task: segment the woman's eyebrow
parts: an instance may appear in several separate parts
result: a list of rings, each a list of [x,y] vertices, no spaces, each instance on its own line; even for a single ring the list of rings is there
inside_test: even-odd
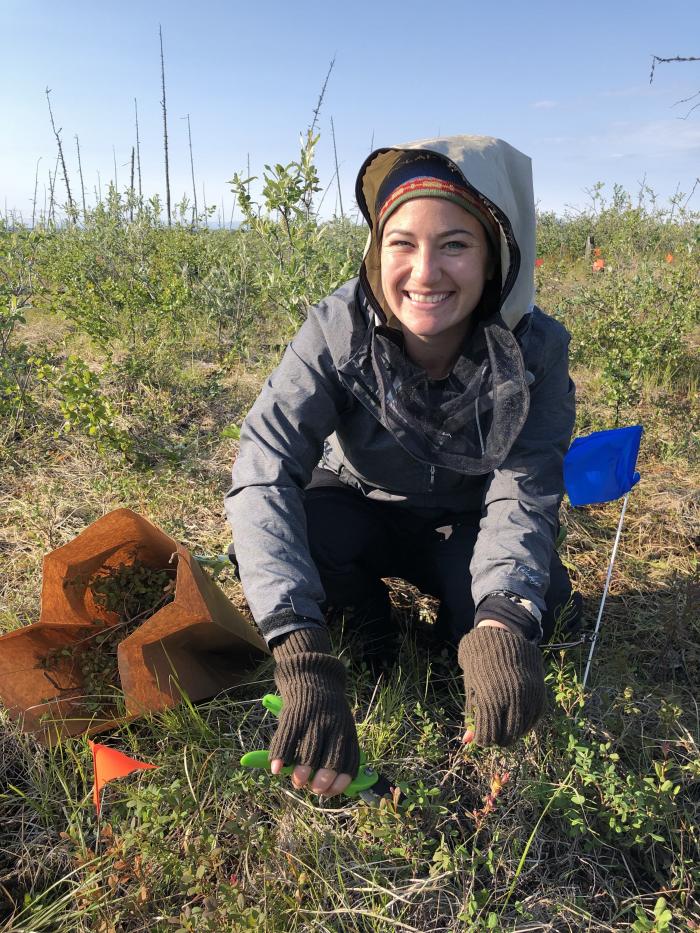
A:
[[[457,235],[459,234],[469,236],[476,239],[477,235],[471,231],[463,228],[455,228],[438,234],[438,238]],[[393,229],[384,234],[387,236],[392,236],[394,235],[407,236],[411,237],[416,235],[412,231],[397,229]]]
[[[456,228],[444,232],[438,235],[441,237],[451,236],[459,234],[477,238],[476,234],[469,230],[462,228]]]

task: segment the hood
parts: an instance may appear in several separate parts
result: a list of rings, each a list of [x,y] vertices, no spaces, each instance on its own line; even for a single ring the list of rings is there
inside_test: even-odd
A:
[[[441,156],[462,174],[466,186],[494,218],[500,231],[501,288],[499,309],[506,326],[512,331],[524,315],[531,312],[534,302],[535,211],[530,158],[502,140],[490,137],[465,135],[422,140],[389,148],[375,150],[367,159],[360,170],[356,185],[356,200],[371,230],[360,272],[360,280],[370,305],[382,321],[389,322],[390,314],[381,289],[379,245],[376,236],[375,200],[380,186],[402,151],[421,150]]]

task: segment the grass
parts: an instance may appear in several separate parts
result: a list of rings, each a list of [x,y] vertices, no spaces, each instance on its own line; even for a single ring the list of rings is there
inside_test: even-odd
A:
[[[242,751],[267,746],[274,726],[258,699],[273,688],[271,661],[264,662],[237,691],[126,724],[104,740],[159,768],[109,785],[99,827],[91,800],[91,757],[84,738],[45,750],[0,712],[0,932],[94,931],[98,933],[263,930],[271,933],[421,931],[681,931],[700,928],[699,881],[700,770],[698,570],[699,476],[692,429],[697,417],[697,375],[675,379],[668,367],[646,371],[636,408],[625,410],[625,423],[641,422],[646,428],[639,464],[643,482],[632,492],[590,685],[584,695],[580,683],[587,652],[583,647],[546,651],[549,711],[533,733],[509,750],[462,747],[462,689],[454,656],[427,651],[422,627],[434,617],[435,604],[400,581],[390,581],[402,641],[399,664],[377,682],[358,664],[339,614],[331,630],[336,648],[349,667],[350,695],[363,748],[377,768],[404,787],[404,802],[376,810],[343,798],[323,802],[282,782],[238,767]],[[150,456],[137,463],[79,433],[52,435],[62,416],[50,394],[35,429],[18,434],[0,454],[0,632],[9,631],[38,619],[42,558],[113,507],[130,506],[198,553],[219,554],[230,540],[222,505],[237,441],[220,433],[225,425],[239,425],[274,359],[269,352],[252,361],[212,359],[204,332],[197,335],[196,352],[166,347],[152,368],[135,366],[130,380],[105,377],[104,387],[121,425]],[[577,510],[562,507],[568,532],[561,554],[584,598],[587,626],[595,617],[620,509],[617,503]],[[573,374],[579,389],[579,432],[611,424],[597,366],[579,364]],[[22,339],[70,347],[71,337],[40,311],[30,313]],[[247,612],[240,585],[229,575],[220,584],[237,607]],[[561,295],[573,294],[581,272],[566,273],[561,265]],[[86,363],[99,369],[102,357],[77,333]]]

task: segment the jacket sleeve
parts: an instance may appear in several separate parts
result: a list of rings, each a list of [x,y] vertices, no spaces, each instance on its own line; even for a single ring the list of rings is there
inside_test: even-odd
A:
[[[530,600],[544,613],[550,567],[558,525],[558,513],[564,490],[563,477],[563,458],[568,449],[575,420],[575,388],[568,371],[568,351],[569,335],[563,326],[539,312],[534,312],[548,321],[547,332],[534,335],[540,349],[535,379],[530,388],[531,394],[529,414],[521,432],[503,464],[493,472],[486,485],[480,527],[470,566],[474,604],[478,607],[487,595],[504,590]]]
[[[332,433],[349,399],[338,377],[318,319],[319,308],[312,308],[306,321],[287,349],[278,368],[273,372],[242,425],[239,453],[232,470],[233,483],[225,498],[226,513],[233,530],[235,551],[244,592],[258,627],[268,642],[285,632],[325,622],[320,607],[325,597],[318,572],[309,553],[303,491],[320,459],[324,440]]]

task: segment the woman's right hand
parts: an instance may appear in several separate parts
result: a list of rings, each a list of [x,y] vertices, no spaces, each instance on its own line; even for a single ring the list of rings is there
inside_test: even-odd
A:
[[[339,774],[334,770],[322,768],[316,771],[310,786],[312,792],[326,797],[330,797],[341,793],[346,789],[353,779],[351,775],[344,773]],[[306,786],[313,769],[309,766],[297,765],[290,777],[295,788],[300,789]],[[271,770],[273,774],[278,774],[284,765],[283,759],[277,758],[271,762]]]
[[[297,763],[290,778],[297,789],[306,786],[313,770],[310,789],[315,793],[331,796],[342,792],[357,773],[359,766],[359,747],[354,719],[345,695],[346,673],[343,663],[331,654],[330,640],[326,629],[319,627],[294,631],[282,637],[272,648],[276,663],[275,680],[283,700],[283,705],[269,751],[272,774],[278,773],[285,764]]]

